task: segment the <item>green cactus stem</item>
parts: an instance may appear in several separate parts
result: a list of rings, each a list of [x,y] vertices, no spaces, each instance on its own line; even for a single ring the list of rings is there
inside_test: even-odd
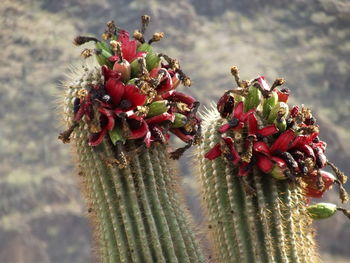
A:
[[[311,225],[312,220],[308,216],[303,195],[299,187],[286,180],[278,180],[255,169],[247,176],[238,178],[238,168],[221,156],[212,161],[203,157],[212,147],[222,140],[221,134],[216,131],[224,122],[217,111],[213,110],[208,112],[205,117],[203,127],[204,142],[200,147],[199,157],[200,163],[200,177],[203,198],[209,217],[210,233],[216,247],[217,262],[236,262],[245,263],[266,262],[283,263],[287,262],[296,263],[314,263],[319,261],[314,238],[314,231]]]
[[[116,148],[107,137],[97,147],[88,146],[89,126],[83,122],[76,124],[73,120],[74,112],[74,99],[79,97],[79,90],[88,85],[101,83],[101,76],[100,67],[92,68],[85,68],[84,72],[75,74],[66,85],[66,92],[64,101],[65,122],[70,127],[74,127],[69,131],[75,149],[82,189],[87,200],[89,216],[93,225],[93,231],[97,247],[97,256],[102,263],[126,262],[205,262],[203,256],[190,224],[189,216],[181,204],[177,184],[165,146],[154,142],[150,148],[137,145],[137,141],[128,141],[118,149],[123,153],[128,161],[122,168],[118,158]]]

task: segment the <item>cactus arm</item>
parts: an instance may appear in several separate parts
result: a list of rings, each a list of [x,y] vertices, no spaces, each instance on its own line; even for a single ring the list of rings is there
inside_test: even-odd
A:
[[[79,169],[84,179],[82,189],[92,211],[89,215],[94,225],[94,235],[98,249],[99,260],[104,263],[125,262],[205,262],[204,258],[186,217],[185,213],[178,200],[179,196],[174,188],[173,173],[169,167],[169,160],[165,146],[153,145],[148,149],[144,149],[135,153],[126,168],[121,169],[109,163],[107,159],[115,159],[116,154],[113,146],[107,138],[98,146],[94,147],[88,146],[88,139],[89,133],[87,125],[82,121],[74,131],[71,137],[74,142]],[[68,85],[66,95],[64,112],[68,126],[73,124],[73,103],[78,91],[82,87],[83,83],[91,81],[91,76],[98,76],[99,68],[92,71],[88,71],[81,77],[72,85]],[[136,146],[132,141],[125,144],[125,152],[136,150]]]
[[[217,246],[217,253],[219,262],[239,262],[243,263],[264,262],[278,263],[289,262],[294,263],[307,262],[318,262],[313,241],[312,230],[308,224],[311,220],[305,213],[303,205],[304,199],[297,187],[287,181],[279,181],[257,170],[245,177],[237,177],[237,168],[230,162],[221,157],[211,160],[205,159],[203,155],[221,140],[221,135],[216,131],[222,124],[222,120],[215,114],[206,119],[203,129],[204,133],[204,142],[200,149],[199,155],[201,170],[200,180],[203,188],[202,192],[204,201],[208,209],[210,223],[213,227],[212,233]],[[248,194],[244,188],[248,183],[255,191],[255,195]],[[224,223],[216,224],[221,219]]]
[[[325,219],[340,211],[350,218],[350,212],[333,204],[321,203],[309,205],[307,198],[320,198],[335,182],[339,187],[339,196],[342,202],[347,202],[349,198],[343,185],[346,183],[346,176],[325,155],[326,143],[318,137],[320,131],[311,110],[304,106],[294,105],[290,110],[287,103],[290,93],[288,89],[276,88],[285,82],[279,77],[270,88],[263,75],[249,81],[240,81],[238,67],[232,66],[231,72],[237,82],[238,88],[226,91],[212,110],[205,112],[203,122],[204,142],[200,150],[201,180],[203,189],[204,200],[208,208],[210,224],[215,226],[213,233],[219,260],[223,262],[238,261],[244,263],[266,262],[271,263],[312,263],[320,261],[311,224],[312,219]],[[333,174],[321,169],[328,165],[331,167]],[[228,217],[228,208],[231,208],[232,218]],[[244,100],[237,96],[244,96]]]

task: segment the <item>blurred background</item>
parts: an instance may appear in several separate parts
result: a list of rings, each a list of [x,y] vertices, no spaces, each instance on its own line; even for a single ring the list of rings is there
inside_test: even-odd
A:
[[[70,65],[77,65],[82,62],[79,55],[82,48],[73,46],[71,41],[77,34],[101,35],[106,21],[115,20],[118,26],[132,31],[139,27],[139,17],[143,14],[151,14],[152,22],[148,32],[164,31],[167,37],[155,45],[159,50],[179,59],[185,72],[193,78],[193,86],[186,91],[195,96],[207,106],[235,84],[229,71],[231,65],[238,65],[242,78],[251,79],[259,74],[265,75],[270,84],[277,77],[284,77],[293,94],[292,103],[303,103],[313,108],[321,127],[321,138],[328,142],[327,156],[350,175],[349,127],[350,123],[350,2],[346,0],[242,0],[238,1],[222,0],[215,1],[207,0],[133,0],[1,0],[0,7],[0,164],[0,263],[91,263],[93,259],[90,253],[92,242],[87,220],[85,216],[87,210],[80,196],[69,147],[58,141],[57,136],[62,127],[57,113],[58,95],[63,91],[59,84],[64,79]],[[330,219],[316,223],[320,248],[324,262],[350,262],[350,221],[340,214]],[[191,157],[193,153],[189,152],[181,159],[181,167],[189,204],[199,224],[203,221],[197,196],[193,194],[197,188],[195,179]],[[328,192],[325,199],[339,204],[337,190]]]

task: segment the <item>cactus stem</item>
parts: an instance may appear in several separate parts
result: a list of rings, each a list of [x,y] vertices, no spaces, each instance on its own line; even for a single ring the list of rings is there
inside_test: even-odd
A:
[[[88,124],[82,124],[75,127],[70,137],[74,141],[76,154],[79,163],[80,177],[83,181],[82,189],[87,197],[89,210],[88,214],[94,227],[94,235],[98,249],[99,261],[104,263],[129,262],[141,263],[146,262],[171,262],[175,263],[182,262],[204,262],[199,246],[189,226],[185,213],[178,200],[178,194],[174,188],[173,173],[169,167],[169,158],[166,152],[166,147],[156,143],[149,148],[144,147],[140,148],[136,143],[128,141],[124,144],[113,145],[109,138],[105,137],[100,145],[92,147],[88,143],[88,138],[90,133]],[[69,127],[74,123],[74,103],[83,82],[89,82],[88,78],[93,75],[101,76],[100,68],[93,71],[86,70],[86,72],[72,88],[68,88],[65,100],[65,119]],[[124,153],[128,161],[121,168],[118,160],[120,153]]]
[[[209,111],[203,122],[204,142],[200,147],[200,175],[203,197],[208,209],[210,229],[212,229],[213,238],[216,243],[217,254],[219,262],[230,262],[251,263],[255,262],[278,263],[288,262],[293,263],[310,263],[318,262],[318,257],[315,246],[310,220],[307,214],[302,193],[299,187],[287,180],[279,181],[267,174],[255,169],[246,176],[239,177],[239,169],[223,155],[213,159],[204,158],[205,154],[222,140],[221,136],[217,131],[224,119],[220,118],[217,112],[213,114]],[[247,186],[254,190],[254,196],[246,191]]]

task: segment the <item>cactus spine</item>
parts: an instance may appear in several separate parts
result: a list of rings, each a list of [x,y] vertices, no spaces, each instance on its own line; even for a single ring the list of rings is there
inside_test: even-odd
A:
[[[203,199],[208,210],[211,235],[216,245],[217,258],[221,262],[238,262],[242,263],[265,262],[300,262],[319,262],[318,256],[315,246],[314,236],[310,218],[307,214],[303,196],[300,189],[285,180],[279,181],[255,169],[252,173],[245,177],[236,176],[238,172],[236,167],[222,157],[211,160],[204,158],[205,154],[221,140],[221,136],[217,131],[224,121],[215,110],[206,113],[203,126],[204,142],[200,147],[199,157],[201,170],[200,177]],[[248,193],[247,187],[253,187],[254,194]]]
[[[89,214],[94,226],[94,234],[98,249],[98,256],[102,262],[205,262],[196,240],[195,235],[191,229],[185,209],[179,203],[179,196],[176,186],[176,181],[173,175],[165,145],[153,144],[149,149],[137,147],[133,141],[129,141],[124,145],[126,153],[132,153],[132,157],[125,168],[121,169],[107,160],[115,160],[115,148],[106,137],[101,144],[95,147],[88,145],[89,130],[86,124],[81,123],[73,132],[71,137],[74,141],[79,171],[83,182],[82,187],[89,205]],[[67,126],[73,125],[74,107],[74,98],[79,97],[78,92],[87,85],[101,81],[101,75],[99,67],[92,69],[85,69],[84,75],[73,76],[72,81],[67,83],[64,109]]]

